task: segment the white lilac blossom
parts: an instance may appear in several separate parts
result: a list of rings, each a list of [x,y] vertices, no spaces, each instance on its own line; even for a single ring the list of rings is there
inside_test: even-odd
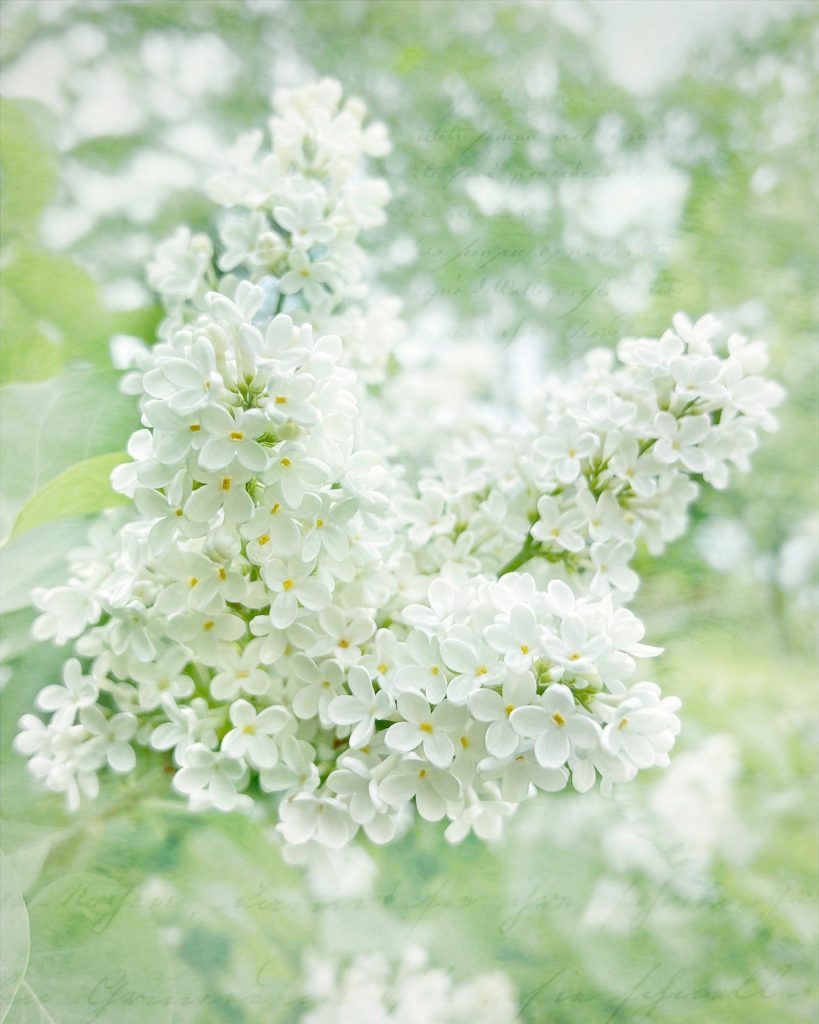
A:
[[[419,1021],[429,1024],[511,1024],[520,1019],[517,997],[511,981],[500,971],[457,983],[446,970],[431,965],[425,950],[410,945],[394,963],[381,953],[360,954],[345,965],[327,957],[313,956],[307,958],[302,986],[303,1000],[309,1007],[299,1018],[300,1024],[406,1024]]]
[[[627,606],[639,582],[631,563],[638,544],[657,554],[686,528],[687,511],[703,482],[723,488],[731,468],[746,469],[760,431],[772,429],[780,388],[764,378],[765,348],[733,335],[722,349],[713,316],[692,323],[680,313],[660,339],[625,338],[614,352],[595,350],[567,380],[547,380],[524,422],[453,425],[437,443],[416,442],[431,396],[415,394],[392,348],[403,335],[393,301],[369,297],[360,232],[382,222],[387,185],[364,176],[363,161],[389,149],[383,127],[364,124],[364,106],[342,98],[337,82],[326,81],[275,96],[269,149],[258,132],[242,137],[208,192],[226,210],[211,242],[182,229],[162,247],[148,273],[169,311],[156,345],[137,353],[122,388],[139,397],[142,424],[112,480],[134,504],[93,524],[89,546],[73,554],[68,584],[37,593],[36,637],[75,646],[61,685],[47,685],[37,700],[48,721],[26,714],[16,746],[48,789],[65,793],[71,807],[97,792],[99,771],[129,772],[142,748],[194,807],[271,812],[287,845],[341,847],[359,833],[385,843],[407,829],[413,807],[456,842],[470,832],[491,841],[521,800],[571,784],[578,792],[627,782],[642,770],[666,765],[679,728],[679,702],[642,678],[636,662],[661,653],[643,642],[644,628]],[[441,380],[435,402],[445,404],[448,381]]]

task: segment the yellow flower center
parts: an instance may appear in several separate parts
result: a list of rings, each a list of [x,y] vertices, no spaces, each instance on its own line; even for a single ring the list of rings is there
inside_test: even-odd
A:
[[[433,733],[433,724],[426,722],[419,725],[419,729],[423,732],[429,734]]]
[[[289,591],[294,585],[294,580],[288,578],[283,581],[282,584],[284,590]]]
[[[552,720],[558,727],[562,727],[566,724],[566,720],[562,714],[558,710],[551,716]]]
[[[244,433],[240,431],[234,431],[230,433],[230,439],[237,441],[240,441],[244,439]]]

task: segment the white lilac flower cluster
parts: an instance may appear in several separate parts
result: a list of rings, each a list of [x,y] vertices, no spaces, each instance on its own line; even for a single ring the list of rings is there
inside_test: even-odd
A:
[[[446,970],[429,966],[426,953],[418,947],[409,947],[397,963],[392,963],[382,954],[358,955],[344,970],[331,960],[314,957],[308,962],[304,984],[304,1000],[312,1006],[300,1018],[300,1024],[408,1024],[420,1021],[430,1024],[512,1024],[519,1019],[517,999],[512,984],[506,975],[496,971],[462,983],[456,983]]]
[[[547,384],[523,425],[454,428],[421,455],[412,449],[413,430],[425,417],[430,396],[401,393],[402,366],[392,350],[402,334],[394,301],[369,299],[359,232],[382,222],[387,186],[362,176],[363,156],[385,154],[388,144],[380,126],[363,127],[364,107],[353,99],[340,108],[340,87],[327,81],[276,96],[271,150],[262,152],[260,133],[242,138],[209,192],[227,211],[218,224],[219,244],[183,229],[161,248],[148,273],[169,311],[156,345],[139,353],[122,386],[139,397],[142,423],[128,446],[133,461],[114,472],[114,486],[134,500],[129,520],[104,517],[91,528],[91,546],[75,553],[68,584],[37,593],[36,637],[76,643],[61,685],[46,686],[37,701],[50,720],[25,715],[16,744],[48,789],[66,793],[71,806],[96,793],[100,768],[126,773],[135,765],[134,746],[150,749],[194,808],[274,810],[288,845],[341,847],[360,831],[384,843],[408,825],[412,805],[427,820],[448,819],[447,838],[496,837],[517,804],[538,792],[628,782],[642,769],[665,765],[679,728],[678,701],[637,676],[636,660],[660,653],[642,642],[644,627],[625,606],[639,583],[630,564],[640,537],[654,553],[681,533],[701,479],[722,488],[732,465],[745,470],[761,429],[772,429],[780,388],[764,379],[765,346],[733,334],[722,353],[715,320],[678,317],[661,339],[624,339],[616,353],[593,351],[577,376]]]

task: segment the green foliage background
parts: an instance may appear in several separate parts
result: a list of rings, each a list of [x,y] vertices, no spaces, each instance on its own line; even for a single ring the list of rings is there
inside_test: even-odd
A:
[[[2,693],[2,888],[4,967],[0,979],[0,1022],[292,1022],[300,1016],[298,974],[307,951],[397,950],[417,941],[459,979],[500,967],[518,986],[522,1022],[563,1024],[809,1021],[816,1011],[816,690],[810,631],[815,612],[816,467],[817,271],[815,5],[783,2],[763,33],[742,35],[739,23],[702,38],[680,74],[635,94],[615,81],[595,32],[572,29],[557,5],[494,2],[92,3],[32,4],[11,0],[3,8],[4,99],[0,119],[2,282],[0,528],[2,653],[12,674]],[[110,284],[139,281],[146,247],[183,221],[207,228],[208,207],[193,189],[166,189],[147,216],[101,205],[68,247],[40,229],[55,209],[72,209],[79,173],[115,182],[132,173],[141,154],[181,154],[167,122],[147,101],[134,131],[72,131],[90,70],[115,69],[138,106],[153,82],[145,48],[159,37],[174,43],[218,37],[234,68],[226,89],[189,95],[184,118],[226,144],[236,132],[264,122],[273,85],[332,73],[388,123],[396,146],[385,167],[395,191],[388,226],[371,243],[384,285],[402,296],[411,326],[429,310],[447,323],[452,347],[492,336],[511,402],[522,337],[546,368],[560,369],[573,355],[631,333],[660,334],[675,311],[714,312],[771,342],[774,373],[789,389],[780,433],[767,438],[750,475],[698,502],[691,534],[656,561],[644,556],[638,606],[652,641],[666,646],[658,681],[685,700],[680,752],[695,762],[711,737],[725,737],[737,764],[724,811],[702,858],[696,808],[679,807],[692,835],[674,831],[652,801],[657,774],[619,801],[544,796],[518,815],[499,849],[470,840],[454,849],[423,822],[396,846],[370,851],[379,869],[371,897],[311,899],[300,870],[283,864],[263,825],[235,816],[191,816],[169,795],[166,776],[152,759],[73,818],[34,787],[9,744],[37,689],[56,678],[64,653],[29,641],[31,587],[60,581],[67,549],[81,542],[87,516],[115,502],[106,480],[136,422],[134,403],[117,392],[107,344],[114,333],[151,339],[160,314],[144,291],[123,310],[100,298]],[[643,223],[606,238],[566,199],[565,187],[628,170],[648,190],[656,160],[686,184],[678,212],[664,234]],[[78,46],[57,104],[21,99],[14,69],[63,49],[81,26],[104,34],[104,51]],[[711,568],[700,543],[714,521],[745,544],[725,572]],[[496,187],[489,211],[475,199],[474,178]],[[410,260],[393,255],[393,239],[415,240]],[[708,819],[714,798],[707,784],[694,792]],[[603,124],[619,139],[611,150],[595,144]],[[635,855],[611,840],[625,824]],[[795,551],[806,572],[784,571]],[[596,11],[578,0],[571,9],[593,19]]]

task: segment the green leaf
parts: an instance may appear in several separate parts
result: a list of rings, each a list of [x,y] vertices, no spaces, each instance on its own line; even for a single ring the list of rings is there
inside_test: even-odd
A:
[[[161,1024],[174,1019],[174,997],[170,990],[167,957],[159,941],[155,927],[140,907],[138,893],[119,880],[99,874],[81,873],[64,876],[40,891],[30,904],[32,958],[8,1020],[10,1024],[48,1020],[68,1024],[93,1021],[97,1024],[143,1024],[148,1020]]]
[[[0,550],[0,616],[25,608],[30,602],[32,588],[54,586],[64,581],[67,571],[67,554],[69,550],[86,543],[89,525],[82,519],[70,520],[63,520],[57,532],[47,525],[35,528],[23,536],[16,537]]]
[[[3,247],[3,283],[0,292],[0,330],[4,341],[0,350],[0,384],[50,378],[74,361],[109,366],[108,342],[113,333],[126,333],[152,340],[161,313],[156,305],[130,311],[110,311],[100,301],[94,278],[67,257],[41,248],[37,243],[37,230],[41,212],[53,194],[57,179],[57,157],[52,141],[54,134],[51,116],[37,104],[3,100],[0,104],[0,177],[3,186],[0,201],[0,229]]]
[[[61,342],[61,336],[38,318],[21,297],[4,285],[0,289],[0,333],[5,340],[0,349],[0,381],[7,383],[48,378],[59,372],[65,361],[65,352]]]
[[[110,365],[108,343],[111,332],[111,314],[99,301],[96,284],[90,275],[64,256],[29,246],[15,245],[11,251],[11,258],[3,272],[4,302],[2,321],[4,343],[0,359],[0,378],[4,381],[40,379],[54,374],[54,369],[75,360],[105,366]]]
[[[3,820],[2,831],[5,865],[10,866],[24,896],[33,887],[39,878],[44,864],[53,846],[70,834],[70,829],[33,824],[27,821]]]
[[[0,1024],[5,1021],[25,975],[29,959],[29,919],[22,893],[12,866],[4,856],[0,853],[0,933],[2,937],[3,955],[0,965]]]
[[[4,438],[15,438],[14,444],[6,443],[0,455],[0,544],[9,538],[19,513],[35,495],[67,469],[99,455],[121,452],[137,422],[134,399],[118,391],[119,374],[112,370],[75,372],[43,383],[11,385],[0,389],[0,432]]]
[[[89,274],[64,256],[22,244],[7,246],[0,303],[0,329],[4,340],[0,352],[0,382],[8,383],[49,378],[71,362],[110,367],[109,340],[114,333],[126,333],[152,342],[162,313],[158,306],[119,311],[111,310],[101,304],[96,283]]]
[[[53,141],[55,134],[52,115],[45,108],[35,102],[3,99],[0,103],[0,175],[2,179],[2,193],[0,197],[0,230],[5,241],[13,234],[31,234],[36,225],[42,210],[53,195],[57,180],[57,156]]]
[[[110,474],[115,467],[128,460],[126,451],[96,456],[77,464],[56,477],[30,499],[19,513],[12,530],[12,539],[33,529],[58,519],[92,514],[107,508],[128,504],[128,499],[113,490],[110,483]]]

